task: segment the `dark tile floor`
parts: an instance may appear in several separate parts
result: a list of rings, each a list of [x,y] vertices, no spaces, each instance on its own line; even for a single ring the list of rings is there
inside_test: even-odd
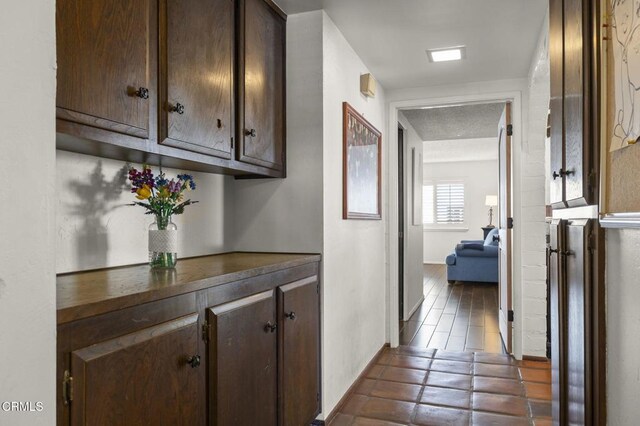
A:
[[[483,283],[463,283],[447,284],[445,265],[424,264],[424,289],[425,299],[409,320],[400,322],[400,344],[426,348],[432,348],[456,351],[480,351],[496,353],[504,353],[498,326],[498,291],[497,284]]]
[[[333,426],[454,425],[517,425],[540,426],[551,425],[551,409],[550,364],[545,362],[517,361],[508,355],[477,352],[458,352],[401,346],[395,349],[387,348],[353,388],[352,392],[338,410],[337,414],[329,424]]]

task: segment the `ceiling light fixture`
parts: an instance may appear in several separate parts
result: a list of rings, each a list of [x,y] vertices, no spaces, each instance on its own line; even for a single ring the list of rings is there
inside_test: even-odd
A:
[[[426,51],[431,62],[439,62],[460,60],[465,57],[465,46],[456,46],[452,47],[433,49],[427,49]]]

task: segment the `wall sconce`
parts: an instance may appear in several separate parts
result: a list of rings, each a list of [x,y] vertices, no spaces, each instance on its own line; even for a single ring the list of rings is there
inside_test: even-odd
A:
[[[487,195],[485,201],[485,205],[489,207],[490,207],[489,210],[488,214],[489,218],[489,225],[486,227],[493,227],[492,223],[493,213],[493,207],[496,207],[498,204],[498,199],[497,195]]]
[[[360,89],[361,93],[367,97],[375,98],[376,82],[370,73],[360,75]]]

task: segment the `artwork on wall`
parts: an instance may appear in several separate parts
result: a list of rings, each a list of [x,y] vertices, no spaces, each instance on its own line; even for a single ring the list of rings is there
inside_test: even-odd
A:
[[[601,105],[603,129],[601,149],[601,195],[600,208],[602,226],[611,227],[636,228],[640,227],[640,192],[636,191],[640,184],[640,175],[638,167],[640,162],[640,95],[637,88],[640,87],[640,21],[636,12],[640,9],[640,0],[630,0],[623,2],[616,0],[603,0],[602,4],[606,7],[604,15],[607,22],[602,27],[600,50],[601,50]]]
[[[343,101],[343,219],[381,219],[381,133],[350,105]]]

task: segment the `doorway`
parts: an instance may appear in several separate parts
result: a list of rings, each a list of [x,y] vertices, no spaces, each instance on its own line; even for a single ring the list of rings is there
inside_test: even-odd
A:
[[[405,188],[404,148],[404,130],[398,122],[398,195],[399,193],[398,208],[399,212],[398,219],[398,263],[399,267],[398,276],[398,320],[401,321],[404,319],[404,266],[405,260],[404,256],[405,244],[404,240],[405,226]]]
[[[502,91],[504,92],[454,96],[446,98],[428,98],[418,100],[391,102],[390,118],[395,126],[397,126],[400,111],[414,108],[432,108],[444,106],[467,105],[482,103],[510,102],[513,106],[512,117],[516,127],[521,126],[522,120],[521,107],[521,93],[517,91]],[[522,355],[522,322],[516,315],[510,323],[513,338],[512,353],[519,359]],[[395,141],[391,140],[389,145],[395,148],[389,152],[390,176],[396,178],[401,175],[392,169],[399,166],[397,155],[402,155],[396,149]],[[390,339],[392,346],[400,345],[400,329],[402,325],[397,322],[398,315],[391,315],[395,320],[395,324],[390,324]],[[390,309],[393,314],[399,307],[399,289],[392,284],[390,294]],[[514,153],[514,161],[518,161],[520,153],[520,146],[522,142],[522,135],[516,132],[513,137]],[[394,202],[390,202],[390,222],[395,224],[399,220],[400,206]],[[522,288],[518,285],[512,289],[511,298],[515,311],[521,306],[519,299]],[[389,192],[390,200],[398,200],[400,196],[398,182],[390,182],[390,188]],[[512,201],[515,205],[520,202],[518,193],[520,182],[515,179],[512,190],[515,194]],[[390,270],[399,271],[398,256],[389,256]],[[405,269],[411,254],[404,249],[403,254],[403,267],[405,280],[409,272]],[[399,253],[399,247],[393,247],[393,243],[399,243],[399,239],[393,238],[388,253]],[[516,275],[520,267],[518,259],[514,257],[512,275]],[[412,308],[411,304],[407,304],[407,287],[409,283],[404,281],[404,302],[408,309]],[[513,241],[515,246],[519,245],[520,235],[517,229],[513,233]],[[402,152],[406,157],[407,150],[406,143],[408,129],[404,128],[404,148]],[[405,218],[405,225],[411,213],[405,208],[402,213]],[[391,276],[392,281],[400,279],[394,272]],[[402,197],[412,198],[409,190]],[[411,314],[416,314],[418,308]],[[407,206],[406,201],[402,206]],[[405,160],[403,164],[408,164]],[[484,235],[480,235],[479,240]],[[404,245],[408,245],[405,240]]]

